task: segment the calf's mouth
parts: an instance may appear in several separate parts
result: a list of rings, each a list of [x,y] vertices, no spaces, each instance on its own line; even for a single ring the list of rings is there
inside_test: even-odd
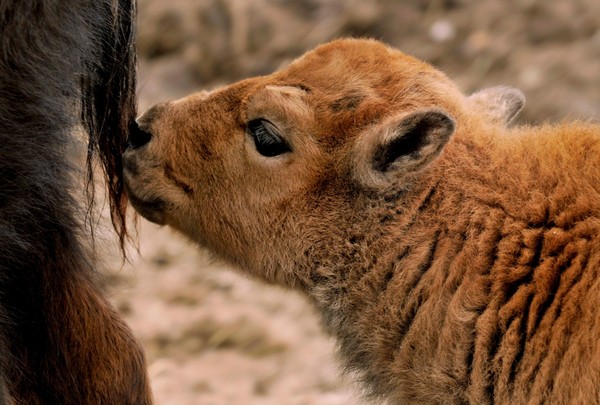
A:
[[[143,217],[151,222],[161,225],[165,225],[165,212],[166,202],[159,198],[155,198],[147,199],[138,197],[131,189],[131,187],[126,180],[125,183],[125,188],[129,201],[136,211]]]

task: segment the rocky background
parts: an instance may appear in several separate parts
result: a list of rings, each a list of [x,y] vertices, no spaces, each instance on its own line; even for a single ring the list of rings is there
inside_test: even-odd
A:
[[[138,39],[140,58],[139,96],[141,111],[156,102],[168,100],[250,76],[269,73],[322,42],[341,36],[367,36],[380,39],[441,68],[468,93],[483,87],[502,84],[518,87],[526,94],[527,104],[518,121],[524,123],[570,119],[600,119],[600,2],[596,0],[445,0],[369,1],[347,0],[139,0]],[[260,285],[222,266],[169,230],[141,221],[139,228],[139,253],[132,249],[130,262],[123,265],[115,250],[107,247],[111,297],[146,347],[157,404],[272,405],[349,405],[361,403],[349,380],[341,378],[335,365],[333,342],[321,333],[316,316],[301,296],[269,286]],[[107,229],[106,241],[113,240]]]

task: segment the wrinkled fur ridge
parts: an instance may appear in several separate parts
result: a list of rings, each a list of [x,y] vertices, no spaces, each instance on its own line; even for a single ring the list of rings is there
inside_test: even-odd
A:
[[[367,271],[340,264],[337,271],[361,275],[345,281],[336,280],[317,288],[315,296],[324,313],[328,329],[339,338],[340,353],[350,370],[360,372],[363,380],[370,383],[370,395],[393,398],[392,403],[595,403],[599,400],[598,331],[595,302],[600,286],[597,281],[600,268],[600,181],[598,173],[600,150],[597,130],[586,126],[569,125],[558,128],[525,129],[501,146],[504,140],[490,139],[466,142],[459,138],[436,168],[443,181],[437,183],[424,208],[424,196],[415,200],[416,220],[407,227],[389,224],[385,241],[364,246],[357,258],[364,257]],[[505,167],[510,163],[513,167],[509,175],[490,176],[488,167]],[[564,144],[571,145],[572,156],[560,158]],[[554,155],[553,166],[544,162],[549,154]],[[489,154],[497,147],[503,152],[496,157]],[[342,288],[352,292],[345,295],[337,294]],[[400,256],[386,252],[388,245]],[[565,172],[575,174],[564,181]],[[375,260],[370,250],[378,252]]]
[[[79,202],[83,194],[77,180],[75,132],[79,125],[90,132],[90,151],[99,150],[109,178],[114,179],[119,165],[110,154],[124,144],[125,126],[135,115],[133,32],[134,4],[130,1],[42,0],[38,1],[0,0],[0,404],[140,404],[151,403],[143,352],[129,330],[100,292],[83,225],[84,211]],[[111,189],[115,202],[118,186]]]
[[[426,64],[372,40],[338,40],[316,48],[280,71],[152,108],[139,119],[139,125],[152,136],[146,145],[124,153],[126,186],[138,211],[151,220],[174,227],[237,268],[262,280],[305,292],[321,314],[325,329],[337,338],[340,362],[362,382],[366,395],[391,404],[600,404],[600,128],[597,124],[577,122],[541,126],[506,128],[523,104],[522,93],[497,87],[465,97],[445,75]],[[259,156],[245,123],[256,118],[269,119],[290,145],[293,152],[272,158]],[[401,149],[379,155],[399,157],[382,165],[370,153],[395,144],[388,139],[423,135],[406,155]],[[421,121],[421,133],[405,133],[407,116]],[[171,177],[200,192],[188,195]],[[422,120],[433,113],[449,119]],[[161,169],[170,166],[169,177]]]

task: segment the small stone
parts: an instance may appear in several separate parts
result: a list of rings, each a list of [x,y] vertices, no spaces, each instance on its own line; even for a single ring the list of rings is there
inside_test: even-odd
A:
[[[430,37],[433,41],[437,43],[441,43],[446,42],[451,40],[455,37],[456,33],[455,27],[450,21],[446,20],[439,20],[432,24],[429,33]]]
[[[534,67],[529,67],[520,72],[519,79],[523,86],[523,87],[532,89],[538,87],[542,84],[543,80],[543,74],[538,68]]]
[[[487,32],[482,30],[478,30],[473,32],[467,39],[465,44],[467,51],[469,55],[474,55],[479,53],[486,49],[490,46],[491,40],[490,36]]]

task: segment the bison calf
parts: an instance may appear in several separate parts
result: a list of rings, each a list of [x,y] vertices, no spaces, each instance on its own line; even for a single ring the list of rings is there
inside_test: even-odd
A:
[[[371,396],[394,403],[487,404],[547,403],[558,404],[600,402],[600,126],[584,123],[508,128],[504,125],[522,106],[521,93],[500,87],[465,97],[445,75],[429,65],[372,40],[338,40],[315,49],[272,75],[245,80],[220,89],[155,106],[138,119],[139,126],[130,135],[131,146],[124,156],[126,188],[134,207],[150,221],[172,226],[234,266],[263,280],[303,291],[314,303],[328,332],[337,338],[340,357],[346,370],[356,373]]]

